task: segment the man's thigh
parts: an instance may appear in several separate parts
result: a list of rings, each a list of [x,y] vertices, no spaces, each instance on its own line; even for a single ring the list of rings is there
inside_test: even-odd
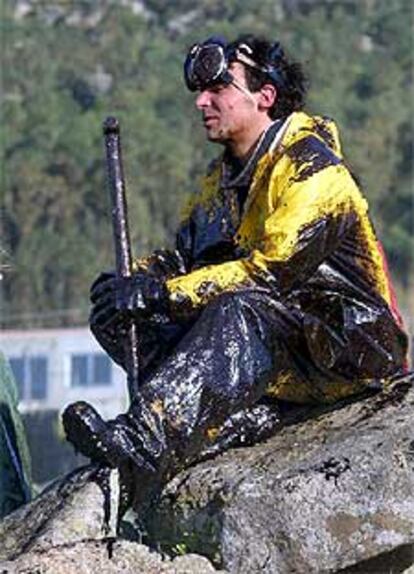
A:
[[[149,375],[145,383],[145,393],[152,402],[159,401],[165,411],[175,419],[183,421],[189,416],[193,416],[204,425],[213,412],[216,422],[224,421],[231,414],[254,403],[266,393],[268,384],[280,369],[284,370],[291,365],[304,342],[299,314],[276,301],[268,291],[263,289],[247,289],[221,295],[206,305],[199,318],[179,341],[168,356]]]

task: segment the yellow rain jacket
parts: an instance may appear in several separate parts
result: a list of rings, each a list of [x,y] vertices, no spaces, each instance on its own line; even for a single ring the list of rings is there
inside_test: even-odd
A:
[[[202,182],[200,193],[192,199],[186,211],[178,238],[178,247],[185,261],[185,273],[166,280],[172,314],[178,317],[195,314],[219,294],[257,285],[269,287],[278,299],[303,312],[303,326],[310,355],[318,368],[337,377],[337,382],[314,384],[298,380],[292,372],[279,374],[268,392],[279,398],[301,402],[320,400],[331,401],[357,391],[374,380],[379,381],[402,369],[406,358],[407,340],[402,328],[383,254],[368,214],[368,205],[343,161],[336,126],[331,120],[296,111],[283,124],[269,148],[256,165],[246,200],[239,214],[236,195],[220,189],[222,162],[217,161]],[[358,377],[348,374],[347,361],[358,352]]]

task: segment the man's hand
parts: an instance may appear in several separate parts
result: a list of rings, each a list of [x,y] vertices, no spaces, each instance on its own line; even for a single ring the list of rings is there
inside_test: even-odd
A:
[[[168,293],[164,282],[146,273],[138,272],[127,278],[119,278],[112,272],[103,272],[92,285],[90,297],[93,305],[90,322],[95,325],[104,326],[115,321],[122,321],[128,316],[136,318],[149,316],[154,313],[165,313],[168,309]]]

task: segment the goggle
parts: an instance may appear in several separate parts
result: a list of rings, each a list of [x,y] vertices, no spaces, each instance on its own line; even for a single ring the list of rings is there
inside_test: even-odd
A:
[[[252,50],[247,44],[241,43],[236,48],[228,49],[225,42],[220,39],[211,38],[202,43],[195,44],[190,50],[186,58],[184,65],[184,76],[187,87],[191,91],[202,91],[219,84],[229,85],[231,83],[235,83],[234,79],[228,68],[230,63],[235,61],[239,62],[268,74],[273,80],[280,81],[280,76],[276,69],[272,66],[262,66],[256,63],[252,58]]]

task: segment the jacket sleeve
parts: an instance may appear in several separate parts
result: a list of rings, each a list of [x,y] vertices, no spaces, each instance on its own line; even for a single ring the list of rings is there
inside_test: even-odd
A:
[[[367,205],[344,164],[340,162],[335,165],[329,165],[311,173],[295,169],[288,170],[282,178],[277,173],[278,167],[276,163],[267,191],[269,203],[273,206],[267,215],[262,227],[263,231],[247,257],[215,265],[206,266],[185,275],[167,281],[171,307],[179,314],[181,310],[188,312],[204,306],[208,301],[222,292],[239,290],[245,286],[266,285],[283,295],[308,279],[321,263],[332,253],[358,217],[358,212],[367,212]]]

